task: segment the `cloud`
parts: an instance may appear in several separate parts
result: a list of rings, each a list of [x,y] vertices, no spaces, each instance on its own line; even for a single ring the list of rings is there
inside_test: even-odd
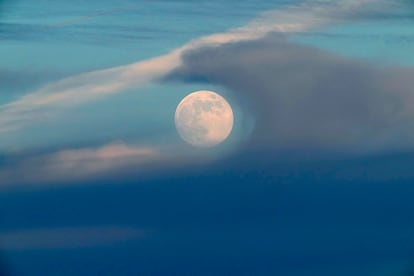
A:
[[[256,121],[255,129],[252,134],[250,145],[259,145],[279,149],[322,149],[352,152],[388,150],[414,147],[414,92],[414,68],[388,67],[365,63],[354,59],[341,57],[309,47],[293,44],[280,35],[273,35],[258,41],[233,43],[216,47],[209,47],[187,52],[183,59],[183,65],[166,79],[172,79],[190,81],[202,80],[226,86],[232,90],[244,108],[254,114]]]
[[[0,232],[0,250],[11,251],[53,249],[70,249],[75,248],[99,246],[128,241],[133,240],[141,239],[145,237],[147,231],[141,229],[122,227],[110,226],[112,227],[86,227],[43,229],[35,229],[10,232]]]
[[[4,68],[0,68],[0,74],[1,94],[7,94],[22,93],[28,89],[32,89],[40,85],[46,81],[54,80],[61,76],[60,74],[47,72],[38,71],[30,70],[16,70]]]
[[[130,146],[122,142],[116,142],[96,148],[89,148],[67,149],[45,154],[40,154],[32,156],[18,156],[10,159],[10,163],[3,166],[0,172],[0,182],[3,187],[13,184],[20,183],[33,183],[40,182],[44,183],[65,182],[81,179],[85,179],[108,174],[115,171],[126,167],[133,166],[135,171],[146,170],[148,165],[154,162],[163,160],[166,156],[161,155],[159,151],[155,148]]]
[[[134,3],[132,4],[124,5],[120,7],[104,10],[87,15],[83,16],[79,16],[71,19],[58,22],[48,25],[47,28],[57,28],[71,26],[86,22],[97,18],[102,17],[111,16],[118,13],[129,11],[132,9],[136,9],[137,8],[142,7],[142,3]]]
[[[63,148],[32,152],[28,151],[18,151],[0,156],[0,192],[23,187],[41,187],[53,185],[77,185],[99,181],[110,182],[139,177],[141,180],[158,176],[161,172],[164,176],[168,174],[173,175],[178,172],[185,171],[190,167],[195,168],[205,167],[230,153],[233,149],[223,149],[219,151],[207,152],[200,149],[189,149],[188,145],[178,146],[137,146],[119,141],[96,147]]]
[[[103,6],[98,4],[94,7],[89,6],[86,11],[81,9],[77,12],[86,14],[79,16],[72,15],[70,19],[68,19],[52,22],[48,24],[33,23],[19,23],[11,21],[4,22],[0,22],[0,40],[19,40],[38,37],[44,35],[51,35],[55,37],[60,34],[64,34],[65,32],[58,33],[59,29],[83,24],[82,28],[89,27],[86,23],[102,17],[110,17],[122,13],[141,8],[143,3],[132,3],[124,5],[108,8],[104,10],[99,10]],[[11,10],[12,6],[10,4],[4,5],[5,0],[0,0],[0,16],[3,8],[8,8]],[[76,38],[79,39],[79,36],[82,36],[82,32],[76,32]],[[88,11],[92,9],[97,11],[92,13]],[[75,34],[71,32],[72,40]],[[52,7],[52,9],[58,9],[58,7]],[[12,2],[11,0],[6,2]]]
[[[165,55],[123,66],[81,74],[52,83],[40,89],[22,97],[13,102],[0,106],[0,132],[11,131],[45,118],[61,109],[77,105],[111,94],[119,92],[131,86],[142,86],[163,77],[182,64],[182,53],[207,46],[217,46],[233,42],[254,40],[259,39],[271,32],[281,32],[286,33],[303,31],[331,24],[344,22],[348,19],[374,12],[376,7],[389,11],[389,5],[385,6],[390,1],[382,0],[352,0],[332,1],[310,0],[267,13],[243,27],[230,30],[226,32],[207,36],[191,41],[183,46],[170,52]]]

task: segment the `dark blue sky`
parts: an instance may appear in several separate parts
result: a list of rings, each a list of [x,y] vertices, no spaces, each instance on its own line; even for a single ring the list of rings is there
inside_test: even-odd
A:
[[[250,153],[204,167],[200,167],[169,174],[144,178],[132,175],[127,178],[120,176],[111,180],[90,182],[78,187],[52,188],[47,191],[37,188],[21,191],[16,191],[1,195],[2,231],[7,232],[14,229],[26,229],[26,247],[15,238],[9,236],[8,248],[3,260],[15,275],[96,275],[100,274],[155,275],[290,275],[389,275],[408,275],[414,256],[413,226],[412,172],[403,165],[413,161],[413,155],[400,155],[352,160],[308,161],[277,162],[272,155],[262,153],[254,156]],[[96,227],[94,235],[101,235],[101,239],[88,244],[89,227]],[[49,235],[30,232],[39,229],[49,229]],[[133,236],[134,231],[142,230],[143,235]],[[73,240],[72,244],[64,243],[65,239]],[[79,230],[63,230],[69,226]],[[123,229],[104,229],[115,226]],[[83,236],[75,231],[84,231]]]

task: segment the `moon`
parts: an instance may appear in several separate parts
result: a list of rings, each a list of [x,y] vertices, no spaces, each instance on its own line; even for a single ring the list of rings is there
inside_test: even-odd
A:
[[[212,91],[205,90],[201,90],[188,94],[178,105],[175,112],[175,124],[177,131],[182,139],[188,143],[196,147],[212,147],[218,145],[228,138],[232,130],[234,120],[233,111],[229,103],[220,95]]]

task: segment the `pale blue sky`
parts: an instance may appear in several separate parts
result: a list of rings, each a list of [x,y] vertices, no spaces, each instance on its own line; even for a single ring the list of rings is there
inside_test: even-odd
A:
[[[409,66],[414,64],[414,53],[412,50],[414,47],[414,26],[412,22],[413,13],[408,14],[404,17],[391,17],[385,20],[380,18],[363,22],[353,23],[325,28],[317,31],[298,35],[293,37],[292,40],[298,42],[311,45],[343,55],[368,59],[381,64],[397,64]]]
[[[175,1],[104,1],[73,4],[66,1],[40,1],[33,5],[33,1],[25,0],[8,4],[7,13],[0,19],[4,26],[1,36],[0,52],[2,59],[2,69],[22,74],[21,78],[34,73],[44,76],[44,81],[12,92],[5,91],[0,97],[0,103],[5,104],[46,85],[52,80],[93,70],[98,70],[131,63],[160,55],[180,46],[193,39],[243,25],[265,11],[284,5],[293,1],[281,1],[272,3],[268,1],[212,1],[200,3],[196,1],[187,2]],[[75,108],[27,128],[2,134],[0,149],[18,150],[53,147],[64,145],[103,143],[110,140],[135,140],[143,143],[154,140],[151,132],[164,132],[159,140],[178,142],[172,121],[174,109],[182,97],[195,90],[206,89],[205,85],[176,84],[134,88],[129,89],[124,93],[107,97]],[[225,88],[218,88],[222,94],[226,94]],[[231,9],[236,3],[238,8]]]

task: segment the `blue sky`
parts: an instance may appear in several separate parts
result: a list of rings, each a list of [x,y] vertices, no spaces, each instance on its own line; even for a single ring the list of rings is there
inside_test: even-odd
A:
[[[414,140],[414,104],[413,4],[402,0],[371,0],[181,1],[41,1],[0,1],[0,250],[1,264],[10,275],[102,275],[103,271],[110,275],[305,275],[411,275],[413,268],[412,171]],[[190,92],[206,89],[216,91],[228,100],[235,114],[234,130],[225,142],[214,148],[194,148],[181,140],[173,124],[176,105]]]

